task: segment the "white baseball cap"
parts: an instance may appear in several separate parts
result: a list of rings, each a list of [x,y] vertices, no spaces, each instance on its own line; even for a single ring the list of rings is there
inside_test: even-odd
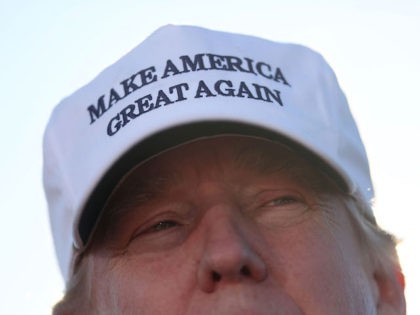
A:
[[[44,136],[44,184],[57,256],[64,279],[68,280],[72,272],[75,257],[86,245],[102,208],[113,189],[124,175],[137,164],[173,146],[204,137],[227,134],[249,135],[280,141],[308,152],[340,182],[351,195],[360,196],[369,202],[373,194],[367,157],[354,120],[332,70],[319,54],[301,45],[279,43],[249,36],[213,31],[197,27],[168,25],[159,29],[133,50],[101,73],[91,82],[63,100],[53,111]]]

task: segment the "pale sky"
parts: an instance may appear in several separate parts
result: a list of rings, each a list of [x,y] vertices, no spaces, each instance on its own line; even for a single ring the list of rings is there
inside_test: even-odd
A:
[[[0,33],[2,40],[0,52],[0,82],[2,99],[0,107],[0,137],[3,149],[0,159],[1,190],[0,207],[1,214],[0,229],[1,266],[0,271],[0,314],[50,314],[52,305],[61,297],[64,287],[55,257],[41,180],[42,158],[42,134],[52,108],[62,99],[93,78],[103,69],[139,43],[158,27],[169,23],[197,25],[214,29],[254,35],[277,41],[293,42],[306,45],[320,52],[332,66],[348,99],[366,145],[377,195],[375,209],[377,218],[381,225],[402,239],[399,251],[403,268],[406,272],[408,315],[420,314],[420,306],[417,296],[420,291],[420,258],[419,249],[420,233],[416,219],[420,208],[415,199],[420,190],[420,144],[420,87],[420,0],[363,0],[334,1],[284,0],[234,1],[218,0],[200,1],[68,0],[8,1],[0,0]]]

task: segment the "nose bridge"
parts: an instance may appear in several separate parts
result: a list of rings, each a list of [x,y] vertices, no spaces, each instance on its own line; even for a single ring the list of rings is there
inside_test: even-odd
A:
[[[226,202],[221,202],[209,208],[203,218],[205,227],[204,248],[200,263],[198,274],[198,279],[200,286],[204,291],[209,292],[213,291],[221,283],[227,284],[250,280],[259,282],[264,279],[266,275],[266,266],[254,247],[249,241],[252,236],[251,228],[246,226],[247,222],[241,215],[240,209],[236,209],[234,204]]]
[[[241,256],[250,250],[250,244],[248,244],[246,231],[243,231],[244,227],[244,220],[239,213],[232,213],[235,206],[231,204],[220,204],[215,206],[207,213],[208,217],[206,218],[209,222],[208,223],[206,237],[206,249],[208,253],[212,253],[212,257],[226,260],[228,259],[232,259],[236,256]]]

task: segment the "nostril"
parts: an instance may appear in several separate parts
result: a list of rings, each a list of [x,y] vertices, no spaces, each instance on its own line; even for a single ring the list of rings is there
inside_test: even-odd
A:
[[[221,279],[221,275],[218,273],[213,271],[212,274],[212,278],[214,282],[219,282]]]
[[[246,266],[243,266],[240,271],[240,272],[243,276],[247,276],[247,277],[251,275],[250,269]]]

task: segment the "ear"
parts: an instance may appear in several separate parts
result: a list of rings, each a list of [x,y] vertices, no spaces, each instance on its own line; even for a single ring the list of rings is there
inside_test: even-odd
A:
[[[406,315],[406,304],[404,294],[405,283],[404,276],[400,269],[396,268],[393,272],[388,272],[384,270],[379,271],[374,273],[374,279],[378,290],[377,305],[377,315]]]

